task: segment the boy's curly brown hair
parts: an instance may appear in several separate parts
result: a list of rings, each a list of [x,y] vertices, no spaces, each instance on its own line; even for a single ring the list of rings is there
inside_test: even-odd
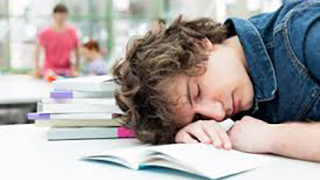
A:
[[[144,37],[133,40],[132,43],[128,43],[127,50],[125,58],[120,59],[113,65],[113,74],[118,86],[115,93],[116,101],[119,106],[124,112],[126,117],[123,124],[133,129],[137,138],[146,143],[156,144],[173,143],[176,134],[180,127],[174,120],[174,113],[170,109],[170,104],[176,103],[166,97],[166,88],[171,79],[179,75],[194,76],[200,75],[205,72],[205,66],[208,56],[200,40],[207,39],[213,44],[222,43],[227,37],[227,31],[225,27],[209,18],[202,18],[190,21],[182,20],[182,16],[179,16],[168,28],[162,27],[162,29],[156,32],[149,31]]]

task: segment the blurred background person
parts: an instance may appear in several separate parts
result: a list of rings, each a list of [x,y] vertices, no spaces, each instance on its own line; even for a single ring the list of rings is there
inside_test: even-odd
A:
[[[86,43],[84,43],[81,51],[82,56],[87,59],[87,64],[84,69],[84,74],[87,75],[103,75],[107,74],[107,66],[105,61],[101,53],[99,44],[98,43],[96,40],[90,40]]]
[[[66,6],[62,4],[57,4],[53,10],[54,21],[52,25],[43,29],[38,35],[38,41],[35,54],[36,67],[36,73],[37,77],[46,76],[77,76],[79,67],[78,39],[77,38],[75,29],[67,24],[68,14],[68,10]],[[40,57],[41,49],[44,49],[45,55],[44,66],[40,67],[39,59]],[[75,55],[76,59],[74,64],[72,66],[71,59],[71,52],[75,50]]]

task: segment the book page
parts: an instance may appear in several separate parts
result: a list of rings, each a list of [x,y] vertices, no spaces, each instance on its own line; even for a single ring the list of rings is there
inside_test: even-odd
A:
[[[211,178],[218,178],[238,173],[252,169],[261,166],[266,160],[266,158],[260,155],[252,154],[245,153],[233,150],[229,150],[217,149],[211,145],[207,145],[199,143],[194,144],[179,144],[160,146],[152,148],[153,150],[163,154],[167,156],[176,162],[181,163],[180,167],[184,167],[184,169],[188,169],[194,171],[190,173],[194,173]],[[154,161],[152,164],[156,164]],[[157,159],[159,156],[157,154]]]
[[[144,161],[139,164],[139,169],[141,169],[152,166],[169,168],[178,170],[183,171],[194,174],[203,174],[194,169],[191,169],[182,163],[171,157],[164,154],[154,152],[149,154],[149,158],[147,155]]]
[[[138,170],[140,162],[144,160],[145,155],[144,154],[145,150],[147,150],[148,146],[139,146],[137,147],[132,147],[124,149],[116,149],[104,152],[100,154],[94,155],[87,155],[83,157],[83,159],[94,160],[100,160],[112,162],[120,164],[132,169]]]

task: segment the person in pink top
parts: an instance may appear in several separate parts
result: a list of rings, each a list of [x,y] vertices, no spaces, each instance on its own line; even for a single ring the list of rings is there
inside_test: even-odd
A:
[[[36,73],[37,77],[46,76],[76,76],[79,68],[79,60],[78,41],[75,29],[66,23],[68,16],[68,9],[62,4],[57,4],[53,10],[54,18],[54,22],[52,26],[47,27],[39,32],[38,37],[38,41],[35,55],[36,65]],[[39,61],[40,57],[41,49],[43,49],[45,53],[45,59],[43,67],[41,67]],[[74,64],[71,63],[71,52],[75,51],[76,60]]]

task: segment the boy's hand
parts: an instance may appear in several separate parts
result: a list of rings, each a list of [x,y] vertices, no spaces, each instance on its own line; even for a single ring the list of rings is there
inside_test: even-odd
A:
[[[236,121],[236,122],[232,128],[228,133],[233,145],[233,148],[242,151],[253,153],[267,153],[271,152],[272,145],[273,139],[272,141],[273,135],[273,127],[272,125],[258,119],[248,116],[244,116],[240,121]]]
[[[200,120],[186,126],[180,130],[177,134],[174,140],[178,143],[195,143],[199,142],[208,144],[212,144],[217,148],[223,148],[227,150],[231,149],[231,142],[226,132],[220,127],[216,121],[212,120],[206,120],[204,121]]]

